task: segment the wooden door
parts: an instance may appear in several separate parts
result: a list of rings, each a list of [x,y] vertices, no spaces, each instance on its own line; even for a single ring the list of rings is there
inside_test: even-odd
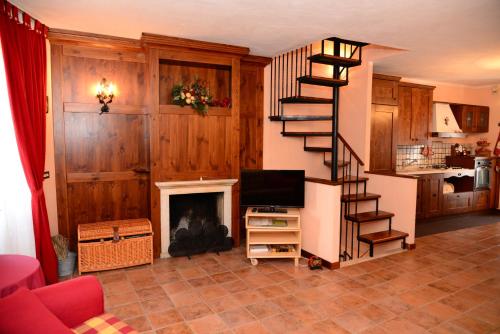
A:
[[[414,142],[419,143],[426,143],[428,139],[429,135],[429,125],[430,117],[432,110],[432,91],[428,89],[422,88],[413,87],[411,90],[411,137]]]
[[[378,105],[372,104],[370,154],[370,171],[391,171],[395,170],[396,159],[396,150],[394,136],[395,124],[397,117],[397,108],[392,106]]]
[[[425,188],[426,180],[425,176],[423,176],[418,178],[417,183],[417,192],[416,213],[416,217],[417,219],[426,217],[425,216],[425,200],[423,199],[426,199],[425,194]]]
[[[381,104],[385,105],[398,106],[398,81],[392,80],[373,78],[372,85],[372,104]]]
[[[412,107],[412,94],[411,87],[404,86],[400,86],[398,96],[399,94],[398,103],[398,115],[396,141],[398,145],[411,145],[415,143],[411,136]]]
[[[442,174],[435,174],[427,176],[427,185],[426,183],[427,189],[426,191],[427,195],[427,203],[425,211],[425,215],[428,217],[437,216],[441,215],[442,211],[443,193],[443,184],[444,180]]]

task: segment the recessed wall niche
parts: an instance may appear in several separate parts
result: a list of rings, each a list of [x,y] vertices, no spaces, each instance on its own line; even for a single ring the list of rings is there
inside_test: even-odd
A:
[[[159,105],[172,105],[172,90],[174,86],[178,84],[189,85],[193,83],[198,79],[206,82],[207,85],[214,100],[222,101],[225,98],[231,98],[231,67],[221,65],[179,61],[165,60],[161,59],[159,63]]]

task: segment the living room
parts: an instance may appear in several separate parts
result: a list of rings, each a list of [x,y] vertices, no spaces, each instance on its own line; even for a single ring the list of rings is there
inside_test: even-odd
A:
[[[0,13],[1,154],[6,157],[0,179],[5,188],[0,193],[0,333],[414,333],[491,333],[500,327],[498,238],[499,232],[498,168],[500,111],[497,19],[500,7],[496,1],[447,1],[355,3],[218,1],[152,2],[43,1],[17,0],[3,3]]]

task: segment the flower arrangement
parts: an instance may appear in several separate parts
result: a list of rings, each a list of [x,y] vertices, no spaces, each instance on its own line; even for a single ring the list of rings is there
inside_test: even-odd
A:
[[[212,101],[212,97],[210,94],[209,90],[206,86],[206,83],[200,80],[196,80],[195,82],[190,85],[186,86],[182,84],[178,84],[174,86],[172,90],[173,104],[179,105],[182,107],[189,105],[200,114],[205,116],[208,112],[208,107]]]

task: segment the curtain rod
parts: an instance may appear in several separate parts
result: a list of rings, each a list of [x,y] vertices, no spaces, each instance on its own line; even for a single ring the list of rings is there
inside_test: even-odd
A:
[[[48,27],[24,11],[20,9],[16,6],[5,0],[2,0],[3,3],[0,14],[4,14],[11,19],[20,24],[22,24],[39,33],[43,33],[46,38],[47,37]]]

